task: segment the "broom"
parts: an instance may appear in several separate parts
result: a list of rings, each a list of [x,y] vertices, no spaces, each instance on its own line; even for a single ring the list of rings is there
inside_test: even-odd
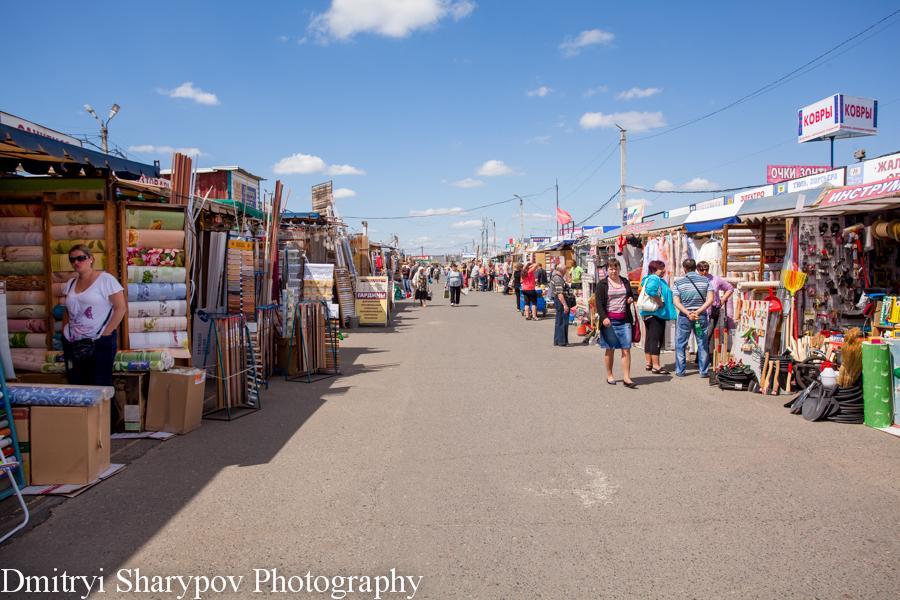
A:
[[[799,337],[799,320],[796,315],[796,301],[795,297],[796,293],[804,287],[807,279],[807,274],[798,269],[799,240],[796,226],[791,223],[790,228],[789,245],[788,243],[789,250],[785,257],[785,267],[782,271],[782,282],[784,286],[789,292],[791,296],[791,336],[795,339]]]

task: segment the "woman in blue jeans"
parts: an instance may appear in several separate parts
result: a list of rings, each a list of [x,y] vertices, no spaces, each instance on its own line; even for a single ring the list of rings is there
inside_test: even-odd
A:
[[[621,350],[623,377],[623,383],[627,388],[636,389],[637,385],[630,378],[630,351],[632,343],[632,329],[634,321],[632,306],[635,298],[629,280],[620,276],[620,266],[617,260],[612,260],[607,267],[608,276],[596,285],[596,309],[601,322],[599,344],[605,351],[605,363],[608,384],[615,385],[616,381],[613,372],[615,350]]]

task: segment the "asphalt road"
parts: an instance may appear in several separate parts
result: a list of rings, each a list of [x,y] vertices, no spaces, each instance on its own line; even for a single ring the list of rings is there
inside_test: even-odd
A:
[[[122,472],[77,498],[60,503],[44,522],[0,548],[0,566],[50,576],[53,568],[81,575],[106,574],[106,591],[93,598],[175,598],[178,594],[116,592],[115,570],[139,568],[144,575],[244,575],[240,593],[201,594],[201,598],[288,597],[264,585],[254,595],[254,569],[278,569],[281,575],[384,575],[393,567],[402,575],[422,576],[415,598],[889,598],[900,590],[900,439],[860,426],[809,423],[781,407],[786,399],[712,390],[695,376],[675,381],[635,371],[639,391],[605,385],[597,347],[552,347],[552,320],[525,322],[514,312],[511,298],[486,293],[469,295],[457,309],[436,295],[436,303],[424,309],[405,303],[389,329],[352,330],[343,350],[344,376],[309,385],[273,380],[262,411],[232,423],[206,422],[194,433],[155,445]]]

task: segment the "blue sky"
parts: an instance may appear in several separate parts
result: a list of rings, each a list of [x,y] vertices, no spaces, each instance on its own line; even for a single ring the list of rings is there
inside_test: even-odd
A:
[[[851,162],[853,151],[863,146],[871,157],[900,149],[900,83],[894,75],[900,16],[841,49],[836,57],[764,95],[691,126],[643,142],[638,139],[716,109],[789,72],[897,9],[896,2],[645,3],[433,0],[311,0],[307,2],[90,2],[78,7],[57,1],[9,4],[4,11],[6,47],[13,49],[4,75],[0,108],[62,131],[97,135],[95,122],[81,107],[90,102],[102,115],[114,101],[123,108],[110,127],[110,140],[136,160],[170,159],[168,147],[197,149],[199,166],[237,164],[265,178],[269,190],[280,177],[291,190],[290,209],[309,210],[309,186],[328,179],[355,194],[337,201],[341,214],[372,217],[471,207],[526,194],[526,235],[553,231],[554,179],[559,178],[561,205],[579,221],[591,213],[618,188],[617,131],[607,123],[628,118],[634,141],[628,145],[628,182],[650,187],[664,180],[679,190],[687,184],[729,187],[765,183],[765,164],[828,164],[828,145],[796,143],[796,110],[835,92],[879,99],[879,136],[836,144],[836,164]],[[384,240],[396,232],[405,248],[424,246],[427,252],[456,251],[476,237],[482,216],[495,220],[499,239],[518,234],[518,208],[513,203],[476,212],[413,220],[370,220],[371,237]],[[631,194],[649,201],[648,213],[686,204],[705,196]],[[591,224],[615,224],[618,212],[610,205]]]

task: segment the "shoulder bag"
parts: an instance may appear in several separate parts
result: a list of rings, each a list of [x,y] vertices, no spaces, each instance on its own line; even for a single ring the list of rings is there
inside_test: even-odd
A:
[[[78,360],[86,360],[93,357],[95,348],[95,340],[92,338],[85,338],[70,342],[71,350],[73,359]],[[105,327],[112,313],[111,308],[96,334],[99,334]],[[73,277],[66,294],[71,293],[78,279]]]
[[[649,296],[646,291],[645,286],[642,286],[636,305],[639,312],[651,313],[657,311],[662,306],[663,302],[661,297]]]
[[[632,343],[638,343],[642,340],[641,321],[639,313],[634,316],[632,327]]]

